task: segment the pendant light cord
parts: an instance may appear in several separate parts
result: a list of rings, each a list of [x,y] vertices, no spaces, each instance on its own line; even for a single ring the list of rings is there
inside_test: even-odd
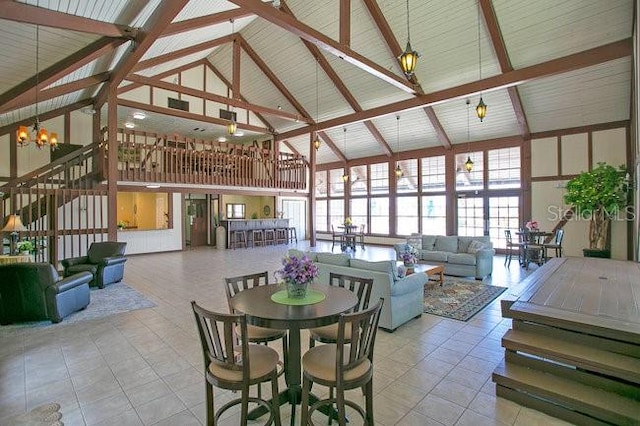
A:
[[[468,156],[470,159],[470,121],[469,117],[470,101],[468,98],[466,102],[467,108],[467,131],[468,151]]]
[[[406,12],[407,30],[407,34],[408,44],[410,44],[410,40],[409,21],[409,0],[407,0],[406,3]]]
[[[399,164],[399,124],[400,116],[398,115],[396,116],[397,122],[397,160],[398,166]]]
[[[39,127],[38,99],[39,85],[39,25],[36,24],[36,83],[35,87],[36,91],[35,94],[35,98],[36,126]],[[40,129],[35,129],[38,130]]]
[[[480,0],[478,0],[477,21],[478,44],[479,60],[479,80],[483,79],[482,78],[481,61],[481,50],[480,29],[480,18],[481,20]]]

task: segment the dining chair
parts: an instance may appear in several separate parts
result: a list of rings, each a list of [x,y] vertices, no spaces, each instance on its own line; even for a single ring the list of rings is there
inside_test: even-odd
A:
[[[335,244],[338,243],[338,244],[341,248],[342,249],[344,245],[344,233],[340,231],[336,231],[335,228],[333,224],[331,224],[332,240],[332,251],[333,251]]]
[[[303,373],[301,424],[307,425],[314,410],[326,405],[337,406],[337,421],[340,426],[346,426],[346,406],[351,407],[359,413],[367,425],[374,426],[373,399],[373,360],[374,346],[383,299],[380,299],[375,305],[370,308],[356,312],[341,314],[338,323],[338,337],[335,344],[322,345],[312,348],[304,354],[302,361]],[[309,407],[309,396],[311,387],[313,383],[336,389],[335,397],[330,393],[329,398],[319,400]],[[345,391],[359,387],[363,389],[365,398],[365,409],[353,401],[345,399]]]
[[[513,250],[518,250],[518,262],[522,264],[522,252],[524,245],[522,242],[514,242],[512,237],[511,230],[507,229],[504,230],[506,242],[507,253],[505,257],[505,263],[509,268],[512,258]]]
[[[564,229],[556,229],[553,240],[549,243],[543,244],[544,256],[545,263],[549,259],[548,254],[548,250],[551,249],[555,250],[555,257],[562,257],[562,242],[564,233]]]
[[[225,290],[230,313],[236,313],[231,306],[230,299],[238,293],[245,290],[262,285],[268,285],[268,271],[264,272],[228,278],[225,278]],[[246,337],[250,343],[257,343],[266,345],[270,342],[282,339],[283,353],[285,357],[285,363],[279,362],[280,368],[278,375],[283,374],[286,361],[286,355],[288,352],[287,333],[285,330],[266,328],[248,324]],[[258,396],[261,397],[261,389],[258,385]]]
[[[365,230],[366,224],[361,224],[360,227],[359,233],[357,234],[358,238],[358,240],[360,243],[362,249],[365,250],[364,241]]]
[[[279,356],[275,350],[264,345],[249,344],[246,316],[242,314],[228,314],[209,311],[201,307],[194,301],[191,302],[203,351],[206,403],[206,426],[216,425],[220,416],[228,409],[239,404],[241,405],[240,425],[246,426],[248,419],[248,406],[249,402],[263,406],[270,415],[265,425],[281,425],[279,406],[277,403],[272,404],[259,397],[250,397],[249,392],[250,385],[271,381],[273,395],[278,395],[277,369]],[[241,392],[241,396],[225,403],[216,411],[214,405],[214,386],[223,389]]]

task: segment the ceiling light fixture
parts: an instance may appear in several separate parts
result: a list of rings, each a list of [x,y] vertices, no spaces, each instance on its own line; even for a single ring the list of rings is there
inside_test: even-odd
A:
[[[58,145],[58,137],[56,132],[52,132],[49,134],[45,127],[40,125],[38,108],[39,110],[38,94],[40,89],[39,86],[39,25],[36,25],[36,67],[35,102],[35,114],[36,118],[30,133],[26,126],[22,125],[18,127],[16,134],[17,142],[22,146],[27,146],[32,140],[40,150],[46,144],[50,145],[51,150],[55,150]]]
[[[465,163],[464,162],[465,169],[467,172],[471,172],[473,168],[473,164],[474,164],[470,157],[470,135],[469,112],[470,100],[468,99],[466,100],[467,110],[467,130],[468,152],[468,157]]]
[[[134,112],[132,116],[135,119],[140,120],[144,120],[146,118],[146,114],[145,114],[141,112]]]
[[[156,184],[150,184],[145,186],[147,187],[145,188],[153,189],[157,189],[161,187],[160,185]]]
[[[410,43],[409,14],[409,0],[406,1],[407,17],[407,44],[405,50],[401,55],[399,59],[402,70],[408,78],[413,74],[417,64],[417,61],[420,56],[418,52],[413,50]]]
[[[403,176],[403,172],[400,166],[399,161],[399,126],[400,116],[398,115],[396,116],[397,124],[397,152],[396,163],[395,174],[398,179],[402,177]]]
[[[235,120],[235,116],[234,112],[235,108],[232,104],[230,109],[231,115],[231,119],[229,123],[227,125],[227,132],[230,136],[234,136],[236,134],[237,128],[237,124]],[[234,23],[234,19],[230,19],[230,21],[232,28],[232,35],[235,34]],[[234,46],[236,42],[236,38],[234,36],[233,41]],[[233,97],[235,98],[236,93],[233,93]]]
[[[348,168],[347,164],[345,164],[344,173],[342,177],[343,182],[347,183],[349,180]],[[344,140],[344,151],[345,159],[347,158],[347,154],[346,135],[347,129],[345,126],[343,132],[344,136],[343,138]]]
[[[319,119],[319,100],[318,77],[318,63],[319,61],[317,57],[316,59],[315,79],[316,87],[316,124],[315,139],[313,143],[314,147],[316,151],[320,148],[321,144],[319,137],[317,124]]]
[[[132,129],[135,128],[135,124],[131,122],[125,122],[124,125],[124,127],[128,129]]]
[[[479,80],[482,80],[482,72],[481,48],[480,27],[481,13],[480,4],[479,0],[478,1],[477,25],[478,37],[479,64]],[[487,112],[487,106],[484,102],[482,96],[482,92],[480,92],[480,99],[478,105],[475,107],[477,116],[480,120],[482,122]]]

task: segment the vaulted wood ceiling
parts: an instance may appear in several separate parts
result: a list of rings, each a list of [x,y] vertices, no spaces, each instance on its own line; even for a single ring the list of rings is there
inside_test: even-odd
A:
[[[145,84],[252,112],[250,122],[239,122],[250,140],[267,131],[284,144],[280,148],[309,155],[311,131],[318,129],[323,143],[317,154],[318,164],[437,146],[449,147],[474,141],[509,137],[526,138],[533,133],[630,119],[634,0],[455,0],[409,1],[411,46],[422,54],[414,77],[409,79],[401,73],[397,58],[407,41],[406,2],[402,0],[280,0],[280,4],[255,0],[162,0],[138,1],[116,0],[40,0],[14,1],[0,0],[0,131],[7,132],[18,123],[30,123],[36,113],[35,98],[38,90],[39,115],[51,116],[66,108],[105,102],[108,84],[118,84],[120,95]],[[140,123],[140,130],[212,138],[225,134],[224,120],[195,114],[165,115],[166,105],[150,108],[123,98],[118,109],[119,126],[137,109],[147,109],[149,118]],[[226,83],[202,90],[177,85],[173,75],[203,64]],[[476,105],[481,93],[489,109],[482,124],[466,106],[467,97]],[[39,76],[35,77],[36,23],[39,27]]]

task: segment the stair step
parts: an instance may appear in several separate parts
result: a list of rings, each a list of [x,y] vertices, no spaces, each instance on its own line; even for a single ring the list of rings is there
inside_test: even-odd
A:
[[[537,370],[502,361],[496,368],[492,376],[493,381],[498,385],[525,394],[529,397],[535,398],[602,421],[620,425],[637,425],[640,418],[640,402],[629,398],[559,377]]]
[[[557,338],[512,329],[506,332],[502,339],[502,346],[509,350],[518,351],[551,359],[583,369],[607,375],[635,383],[640,385],[640,359],[599,349],[594,347],[565,341]]]

